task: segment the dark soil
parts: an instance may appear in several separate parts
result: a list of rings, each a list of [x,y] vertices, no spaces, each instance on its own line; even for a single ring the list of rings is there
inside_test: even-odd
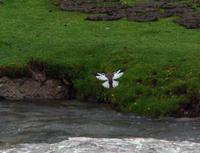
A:
[[[200,28],[200,12],[196,8],[200,5],[200,1],[196,0],[195,0],[185,3],[175,0],[166,0],[146,2],[142,2],[134,5],[133,6],[124,4],[122,3],[118,0],[60,0],[57,4],[62,10],[69,11],[76,11],[93,14],[94,15],[90,15],[85,19],[87,20],[98,21],[106,21],[117,20],[122,18],[126,18],[130,21],[145,22],[152,21],[156,21],[162,18],[164,18],[174,16],[178,16],[179,18],[175,20],[175,22],[187,28]]]
[[[180,106],[182,107],[175,112],[173,112],[172,116],[179,117],[199,117],[200,115],[200,98],[194,94],[195,95],[190,95],[189,100],[189,102]]]

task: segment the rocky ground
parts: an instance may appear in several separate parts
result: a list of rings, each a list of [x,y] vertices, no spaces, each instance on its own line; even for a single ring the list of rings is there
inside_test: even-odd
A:
[[[93,14],[95,15],[90,15],[85,19],[87,20],[100,21],[104,21],[117,20],[123,18],[127,18],[129,22],[130,21],[145,22],[152,21],[156,21],[162,18],[170,17],[174,16],[178,16],[179,18],[175,20],[175,22],[187,28],[200,28],[200,11],[198,10],[200,3],[199,1],[192,1],[186,2],[184,3],[179,1],[173,0],[163,0],[159,1],[141,2],[134,5],[128,5],[124,4],[117,0],[97,0],[93,1],[89,0],[88,1],[82,0],[76,0],[78,1],[70,0],[60,0],[57,4],[62,10],[69,11],[76,11]]]
[[[152,139],[135,138],[117,139],[109,139],[105,138],[101,139],[91,138],[83,138],[85,137],[79,138],[80,137],[76,138],[70,138],[67,140],[59,143],[51,144],[25,144],[19,145],[11,149],[8,149],[0,150],[1,153],[37,153],[91,153],[144,153],[199,153],[200,148],[200,144],[196,143],[188,142],[174,142],[162,140]]]

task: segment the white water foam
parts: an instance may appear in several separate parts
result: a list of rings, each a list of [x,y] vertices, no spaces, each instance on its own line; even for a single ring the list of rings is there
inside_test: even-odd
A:
[[[73,138],[69,138],[69,139],[58,143],[52,144],[43,143],[39,144],[21,144],[9,149],[0,150],[0,153],[199,153],[200,151],[200,143],[196,143],[187,141],[170,141],[148,138],[127,138],[121,139],[99,138],[93,138],[79,137],[75,137]]]

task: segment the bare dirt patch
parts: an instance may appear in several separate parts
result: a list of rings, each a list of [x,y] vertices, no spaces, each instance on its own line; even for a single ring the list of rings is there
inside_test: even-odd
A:
[[[178,16],[179,18],[175,20],[175,22],[187,28],[200,28],[200,11],[197,10],[198,6],[200,6],[200,2],[198,1],[182,2],[175,0],[166,0],[146,2],[141,2],[134,5],[127,5],[122,3],[118,0],[60,0],[57,4],[62,10],[69,11],[75,11],[93,14],[86,17],[86,20],[99,21],[106,21],[117,20],[122,18],[126,18],[130,21],[144,22],[155,21],[160,20],[158,19],[174,16]]]
[[[173,112],[172,116],[179,117],[188,117],[192,118],[195,117],[199,117],[200,115],[200,100],[199,96],[193,93],[194,94],[192,94],[188,96],[189,102],[182,105],[181,105],[180,109],[176,110],[178,111]]]

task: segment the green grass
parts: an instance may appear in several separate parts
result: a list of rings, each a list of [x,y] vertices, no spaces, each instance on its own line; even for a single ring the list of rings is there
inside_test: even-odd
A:
[[[158,22],[141,23],[129,22],[125,19],[119,21],[105,22],[93,22],[83,20],[88,14],[61,11],[50,3],[49,0],[7,0],[0,8],[0,67],[8,67],[21,68],[26,64],[29,59],[33,58],[58,66],[51,69],[59,67],[60,73],[67,73],[71,78],[78,93],[79,97],[95,97],[99,100],[109,99],[115,105],[124,111],[129,111],[152,116],[162,116],[167,115],[178,108],[181,103],[189,102],[190,95],[194,94],[200,96],[200,61],[200,30],[188,30],[174,23],[172,18],[165,19]],[[91,75],[92,72],[103,71],[113,71],[125,67],[127,70],[124,75],[120,80],[120,87],[109,90],[103,89],[100,82]]]

